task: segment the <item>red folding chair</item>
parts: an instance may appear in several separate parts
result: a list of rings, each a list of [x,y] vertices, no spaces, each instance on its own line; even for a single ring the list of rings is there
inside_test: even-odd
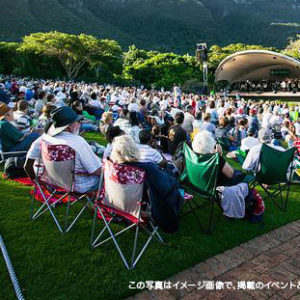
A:
[[[54,220],[55,224],[62,233],[71,231],[70,230],[90,203],[90,209],[92,209],[96,193],[80,193],[76,191],[76,187],[74,183],[74,176],[76,176],[75,167],[75,151],[70,147],[66,145],[51,145],[42,140],[41,147],[41,152],[37,168],[32,202],[31,219],[35,220],[46,212],[49,211]],[[54,208],[61,203],[66,203],[65,223],[64,230],[63,228],[54,212]],[[69,225],[68,221],[71,203],[74,204],[78,202],[84,206]],[[34,203],[40,197],[42,204],[34,214]]]
[[[164,241],[158,232],[158,228],[151,218],[149,203],[147,203],[142,200],[145,177],[145,171],[135,166],[120,164],[115,164],[106,159],[103,166],[104,182],[100,197],[95,201],[95,212],[92,230],[91,246],[95,248],[111,240],[112,240],[121,258],[127,269],[134,269],[143,254],[151,241],[154,238],[161,243]],[[135,227],[135,232],[130,265],[126,258],[121,247],[116,238],[123,233]],[[137,254],[137,249],[140,227],[150,236]],[[116,220],[124,220],[129,225],[118,232],[114,233],[111,224]],[[95,228],[97,221],[104,222],[104,227],[95,238]],[[110,236],[103,240],[103,235],[107,230]]]

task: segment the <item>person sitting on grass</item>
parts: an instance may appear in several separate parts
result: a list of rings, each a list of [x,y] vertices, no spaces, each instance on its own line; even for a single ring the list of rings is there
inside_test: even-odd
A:
[[[36,176],[35,174],[34,165],[35,161],[39,161],[41,157],[41,147],[43,141],[51,145],[69,145],[75,152],[75,166],[74,187],[75,190],[80,193],[84,193],[97,190],[99,186],[102,164],[100,158],[96,156],[91,147],[84,138],[78,135],[80,127],[79,116],[68,106],[64,106],[54,110],[52,113],[52,118],[53,122],[43,135],[32,144],[27,154],[24,168],[30,178],[34,180]]]
[[[20,100],[17,104],[17,110],[12,114],[14,114],[14,118],[13,125],[21,132],[25,134],[30,132],[31,128],[30,129],[32,119],[29,114],[29,106],[27,101],[25,100]]]
[[[247,171],[258,171],[259,165],[260,156],[262,145],[262,144],[266,144],[271,147],[278,150],[282,151],[286,151],[283,147],[279,146],[275,146],[275,145],[271,143],[272,139],[269,130],[264,129],[260,129],[259,133],[258,131],[258,136],[259,144],[251,148],[247,155],[245,160],[242,166],[243,169]]]
[[[152,162],[163,168],[166,166],[167,162],[160,153],[160,152],[152,147],[151,146],[153,143],[152,135],[150,131],[146,129],[144,129],[140,131],[139,135],[140,143],[138,147],[140,151],[140,157],[139,161],[142,162]]]
[[[36,140],[40,135],[36,132],[29,132],[25,134],[19,131],[16,127],[11,124],[14,120],[13,113],[11,109],[4,103],[0,103],[0,139],[3,151],[5,152],[26,151],[29,149],[34,140]]]
[[[105,159],[110,156],[112,149],[112,143],[115,137],[120,136],[125,134],[126,133],[122,130],[121,130],[119,126],[110,126],[107,131],[105,136],[106,140],[108,143],[106,146],[105,150],[103,154],[103,159]]]

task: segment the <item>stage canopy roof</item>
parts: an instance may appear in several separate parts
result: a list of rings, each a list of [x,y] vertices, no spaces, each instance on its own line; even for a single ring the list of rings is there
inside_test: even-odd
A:
[[[238,52],[225,58],[218,67],[215,74],[215,81],[217,82],[225,80],[231,83],[249,80],[258,81],[266,79],[267,80],[278,80],[286,78],[300,78],[300,61],[285,55],[276,52],[261,50],[248,50],[246,51]]]

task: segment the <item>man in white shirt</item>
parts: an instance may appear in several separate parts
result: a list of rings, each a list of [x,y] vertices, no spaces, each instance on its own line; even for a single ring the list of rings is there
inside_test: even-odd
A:
[[[244,151],[248,151],[253,147],[261,144],[260,143],[258,139],[259,138],[255,138],[256,130],[253,128],[249,128],[247,134],[248,132],[248,137],[245,138],[241,140],[241,145],[240,149]]]
[[[136,102],[136,99],[135,98],[131,98],[130,103],[128,106],[128,111],[132,111],[139,112],[139,106]]]
[[[147,163],[151,162],[156,164],[160,166],[160,167],[164,167],[165,166],[167,162],[159,152],[159,151],[151,147],[150,145],[152,141],[152,136],[150,131],[145,129],[142,129],[139,134],[140,144],[138,144],[138,147],[140,151],[140,157],[139,162],[143,162]]]
[[[52,114],[53,123],[45,134],[44,134],[33,143],[27,154],[26,161],[24,168],[31,179],[34,179],[36,175],[34,169],[34,162],[39,160],[41,157],[41,146],[42,142],[52,145],[69,145],[75,152],[75,166],[74,187],[75,191],[82,193],[97,190],[99,184],[102,164],[100,159],[96,156],[87,142],[83,138],[78,135],[80,124],[77,122],[79,117],[68,105],[60,108],[55,109]]]
[[[243,164],[242,168],[247,171],[253,171],[257,172],[259,169],[259,164],[261,148],[263,143],[264,143],[271,147],[281,151],[285,151],[284,147],[278,146],[274,146],[276,145],[271,144],[271,136],[268,130],[264,129],[261,129],[258,134],[258,140],[261,143],[251,148]]]
[[[186,108],[186,111],[184,115],[184,121],[182,125],[183,129],[185,129],[188,134],[189,132],[189,134],[193,132],[193,123],[195,119],[193,113],[193,107],[190,105],[189,104]]]

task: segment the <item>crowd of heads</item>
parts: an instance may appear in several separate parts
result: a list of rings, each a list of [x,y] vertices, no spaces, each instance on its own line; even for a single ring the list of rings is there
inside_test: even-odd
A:
[[[240,97],[232,98],[217,94],[210,96],[206,96],[182,92],[179,85],[175,85],[171,91],[148,89],[142,87],[123,87],[111,85],[102,85],[97,83],[71,82],[56,80],[37,80],[8,76],[2,78],[0,82],[0,101],[10,108],[5,115],[9,121],[20,131],[24,133],[36,130],[40,134],[47,130],[52,123],[52,113],[55,109],[69,105],[80,118],[80,128],[76,131],[100,131],[106,138],[109,144],[118,137],[119,144],[126,140],[126,136],[130,136],[136,144],[150,145],[162,153],[168,153],[174,157],[184,141],[192,144],[195,151],[203,154],[214,150],[216,142],[222,139],[227,139],[231,149],[241,147],[242,140],[249,137],[256,138],[261,142],[270,142],[275,139],[279,143],[285,140],[290,147],[300,134],[299,115],[300,106],[296,104],[289,105],[285,103],[274,101],[262,101],[246,100]],[[128,158],[136,156],[132,147],[130,151],[123,155]],[[113,155],[120,162],[120,152],[116,150]]]

